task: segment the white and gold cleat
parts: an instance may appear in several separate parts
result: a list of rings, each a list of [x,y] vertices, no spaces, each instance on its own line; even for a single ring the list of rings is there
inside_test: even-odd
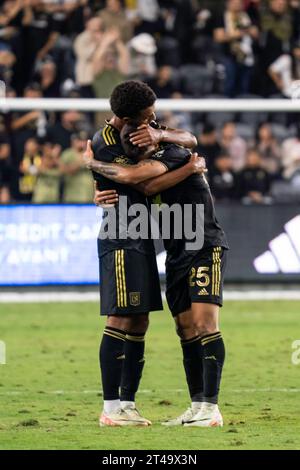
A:
[[[123,407],[123,409],[132,421],[136,423],[137,426],[148,426],[152,425],[151,421],[143,417],[138,410],[134,407],[129,405],[130,406],[127,406]]]
[[[99,419],[99,423],[100,427],[109,426],[117,427],[124,426],[141,426],[142,424],[136,419],[132,419],[127,412],[123,410],[121,408],[111,413],[104,413],[103,411]]]
[[[219,405],[203,402],[200,410],[190,419],[183,425],[186,427],[223,427],[223,419],[218,406]]]
[[[200,402],[198,407],[195,409],[191,407],[190,407],[182,414],[176,418],[165,421],[161,423],[162,425],[167,426],[181,426],[188,422],[198,413],[201,408]]]

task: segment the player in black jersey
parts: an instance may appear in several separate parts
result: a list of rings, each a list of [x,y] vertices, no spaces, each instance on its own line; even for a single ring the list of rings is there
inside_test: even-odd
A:
[[[167,300],[176,322],[177,330],[181,339],[184,358],[184,364],[192,402],[192,407],[176,419],[168,421],[165,425],[206,426],[222,426],[223,422],[217,403],[221,375],[225,354],[224,345],[218,325],[218,310],[222,303],[222,292],[227,246],[226,237],[216,218],[213,202],[208,184],[204,176],[193,175],[171,188],[160,193],[160,200],[168,205],[179,204],[191,204],[193,209],[193,217],[196,217],[195,204],[204,204],[204,243],[201,250],[186,250],[186,238],[178,240],[171,238],[164,241],[167,252],[166,270],[167,274]],[[167,168],[169,170],[183,164],[190,156],[190,152],[174,145],[162,146],[160,150],[147,157],[157,162],[158,166]],[[115,172],[110,177],[116,181],[124,179],[128,182],[134,183],[141,163],[135,169],[110,167],[110,171]],[[156,192],[164,176],[139,184],[139,189],[149,194]],[[136,155],[136,151],[131,149],[128,139],[124,138],[122,143],[127,155]],[[153,165],[144,160],[143,164],[148,164],[148,176],[154,177]],[[95,164],[96,171],[103,171],[99,165]],[[101,192],[97,199],[101,201]]]
[[[140,415],[135,406],[135,394],[138,388],[144,365],[144,339],[148,324],[148,315],[149,311],[162,309],[161,295],[154,248],[152,240],[122,238],[122,234],[118,230],[114,236],[98,240],[98,249],[100,264],[101,314],[108,316],[100,348],[100,359],[104,404],[104,409],[100,419],[100,426],[147,425],[152,424]],[[153,127],[155,94],[146,84],[136,81],[127,81],[116,87],[112,94],[110,102],[114,116],[106,125],[95,134],[92,144],[87,153],[93,152],[96,160],[105,166],[113,163],[130,165],[135,163],[125,156],[120,139],[120,132],[126,123],[133,122],[141,126],[132,137],[136,144],[144,145],[175,140],[179,145],[194,146],[195,138],[188,132],[163,129]],[[113,183],[107,179],[111,176],[109,172],[100,174],[94,172],[94,176],[101,189],[112,188],[127,197],[128,207],[136,203],[147,204],[146,198],[138,190],[120,182]],[[121,216],[117,208],[117,223]],[[126,225],[123,230],[127,230]]]

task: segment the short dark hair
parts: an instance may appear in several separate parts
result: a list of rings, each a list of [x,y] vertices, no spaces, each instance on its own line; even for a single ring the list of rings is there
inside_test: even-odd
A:
[[[111,109],[116,116],[120,118],[128,117],[132,119],[137,119],[143,110],[153,105],[157,98],[153,90],[144,82],[133,80],[126,81],[115,87],[110,98]]]
[[[126,156],[127,156],[135,161],[137,160],[139,156],[143,153],[143,149],[140,147],[133,145],[130,140],[130,135],[131,133],[136,131],[137,127],[133,124],[125,124],[122,129],[120,135],[123,149],[124,149]]]

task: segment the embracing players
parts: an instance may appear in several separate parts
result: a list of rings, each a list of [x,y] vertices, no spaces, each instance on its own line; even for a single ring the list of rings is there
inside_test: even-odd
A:
[[[101,314],[108,316],[101,343],[99,356],[101,369],[104,404],[103,412],[100,417],[100,426],[149,425],[150,421],[140,415],[135,405],[135,394],[138,388],[144,365],[144,340],[148,325],[148,312],[162,309],[159,278],[157,270],[155,252],[152,240],[123,238],[118,231],[114,237],[98,240],[98,250],[100,265]],[[175,142],[180,145],[190,147],[195,145],[195,138],[188,132],[154,128],[152,122],[155,118],[154,107],[156,97],[152,90],[144,83],[135,81],[127,81],[116,87],[111,96],[111,108],[114,114],[111,120],[95,134],[93,141],[86,154],[94,155],[96,160],[104,165],[102,174],[94,172],[94,176],[101,189],[112,189],[127,197],[128,207],[136,203],[147,204],[145,196],[137,189],[125,184],[125,180],[111,181],[112,173],[109,166],[114,163],[118,168],[134,163],[124,153],[119,133],[127,122],[133,122],[143,126],[135,138],[147,144],[158,144],[162,142]],[[171,176],[181,180],[202,168],[198,159],[193,159]],[[137,175],[136,182],[142,181],[147,178],[147,171],[141,170],[143,175]],[[163,179],[161,189],[170,185],[167,180]],[[117,222],[120,217],[118,204],[116,208]],[[154,176],[160,175],[162,171],[158,168]],[[125,234],[128,227],[123,227]]]
[[[218,394],[225,354],[224,344],[218,325],[219,306],[222,305],[222,290],[227,246],[227,242],[223,231],[216,220],[213,203],[208,184],[203,176],[193,175],[181,184],[161,193],[161,201],[169,205],[176,203],[181,204],[204,205],[204,244],[201,250],[186,250],[186,240],[164,240],[167,251],[167,299],[175,320],[182,345],[186,375],[192,402],[192,406],[181,416],[164,424],[170,425],[183,424],[187,426],[221,426],[223,421],[217,405]],[[127,183],[136,184],[144,180],[137,188],[147,194],[156,192],[160,189],[152,178],[171,170],[186,162],[190,155],[189,151],[170,145],[155,150],[145,161],[145,151],[137,156],[142,161],[133,167],[118,165],[106,165],[91,159],[88,166],[95,171],[105,174],[115,182],[122,181]],[[136,155],[136,151],[130,148],[129,129],[127,135],[123,132],[123,144],[127,155]],[[98,201],[102,201],[100,192]]]

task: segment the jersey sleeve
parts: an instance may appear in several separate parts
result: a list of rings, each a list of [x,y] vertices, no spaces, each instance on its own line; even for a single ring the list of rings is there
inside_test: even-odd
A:
[[[165,165],[169,171],[175,170],[175,169],[179,168],[184,165],[189,161],[191,154],[189,150],[179,146],[172,144],[166,146],[161,150],[156,153],[150,157],[153,160],[158,161]]]

